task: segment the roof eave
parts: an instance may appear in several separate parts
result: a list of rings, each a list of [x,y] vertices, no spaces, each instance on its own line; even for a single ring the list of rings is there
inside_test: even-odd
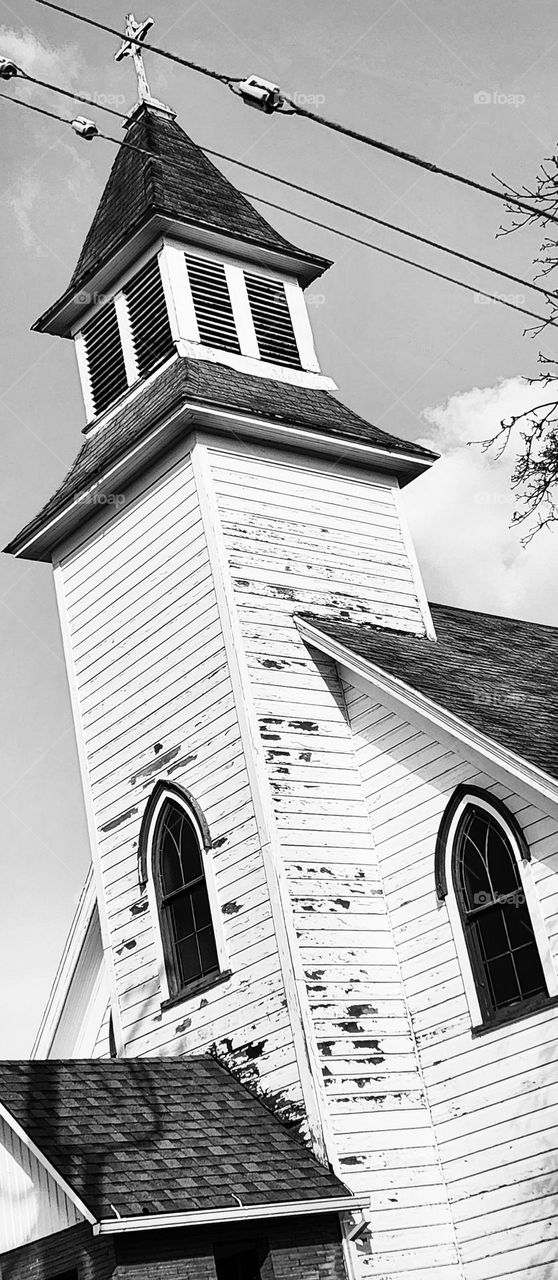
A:
[[[370,1194],[350,1195],[343,1195],[304,1200],[281,1202],[271,1202],[255,1205],[237,1205],[229,1207],[181,1212],[136,1215],[99,1220],[93,1227],[93,1234],[120,1234],[149,1230],[160,1230],[200,1225],[206,1225],[298,1216],[310,1216],[327,1213],[353,1212],[359,1209],[370,1209]]]
[[[440,737],[445,736],[458,741],[465,750],[485,767],[487,760],[494,775],[508,783],[510,776],[532,802],[540,805],[541,795],[552,807],[553,813],[558,814],[558,779],[502,745],[474,726],[383,667],[357,654],[341,642],[321,631],[318,624],[298,615],[295,619],[301,637],[309,644],[344,667],[376,696],[378,692],[388,701],[434,726]],[[437,642],[425,638],[424,643],[434,644]]]
[[[348,462],[378,470],[396,477],[401,488],[429,469],[437,459],[436,455],[426,457],[321,433],[276,420],[229,410],[222,406],[204,404],[185,398],[177,407],[96,478],[31,530],[29,524],[4,548],[4,552],[22,559],[49,561],[54,550],[78,527],[98,511],[101,495],[115,493],[115,484],[127,483],[161,453],[166,451],[184,431],[185,426],[230,434],[231,430],[247,439],[286,444],[291,448],[320,455],[333,455]]]
[[[244,257],[248,260],[294,274],[304,288],[324,273],[332,264],[330,260],[301,252],[277,249],[258,241],[227,233],[209,224],[190,223],[163,211],[152,210],[141,222],[131,236],[128,232],[106,261],[99,261],[95,270],[86,274],[68,288],[31,326],[33,331],[69,338],[81,315],[91,308],[91,295],[104,293],[119,275],[129,268],[140,255],[163,235],[171,235],[188,243],[228,253],[238,244]]]

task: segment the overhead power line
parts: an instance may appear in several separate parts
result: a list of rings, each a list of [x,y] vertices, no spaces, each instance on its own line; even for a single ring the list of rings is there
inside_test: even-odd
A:
[[[333,233],[380,254],[411,266],[428,274],[453,284],[488,300],[496,302],[557,328],[558,324],[500,296],[490,293],[401,255],[375,245],[371,242],[294,211],[262,197],[246,192],[240,192],[246,197],[304,221],[316,227]]]
[[[468,291],[522,313],[543,323],[558,327],[552,320],[497,295],[489,293],[406,257],[380,247],[370,242],[305,215],[301,214],[269,200],[251,193],[241,192],[246,198],[266,205],[277,210],[291,215],[314,226],[342,237],[389,258],[402,262],[437,278],[444,280]],[[42,115],[71,127],[76,123],[67,118],[0,92],[0,97],[23,108]],[[148,157],[160,159],[156,154],[96,131],[95,135],[117,146],[128,148]]]
[[[57,85],[39,79],[18,68],[18,74],[16,78],[22,79],[60,95],[81,103],[84,106],[94,106],[95,110],[102,110],[122,120],[126,118],[122,113],[113,108],[95,101],[94,96],[83,93],[76,93]]]
[[[302,106],[287,95],[279,94],[277,105],[288,104],[294,114],[310,120],[315,123],[428,172],[441,176],[496,199],[507,206],[512,206],[538,218],[542,216],[547,222],[558,223],[558,217],[516,195],[500,191],[496,188],[490,187],[456,171],[447,169],[407,151],[325,117]],[[122,40],[126,40],[180,65],[232,87],[242,84],[245,78],[228,75],[186,59],[175,53],[144,41],[134,39],[114,28],[50,0],[34,0],[38,4],[108,33]]]
[[[542,287],[486,262],[405,228],[356,207],[337,200],[321,192],[311,189],[271,172],[210,148],[200,147],[206,154],[233,164],[252,173],[262,176],[289,188],[327,203],[333,207],[360,217],[377,225],[460,260],[536,292],[554,303],[556,299],[556,292]],[[93,102],[93,96],[86,93],[75,93],[57,85],[37,79],[18,67],[18,77],[83,104],[93,103],[95,110],[102,110],[121,120],[128,119],[125,114],[102,103]],[[140,148],[134,148],[142,154],[149,155],[154,154]],[[107,135],[97,134],[107,140],[118,142]],[[133,144],[127,144],[123,141],[119,144],[133,148]]]
[[[251,172],[265,177],[306,195],[311,196],[341,210],[358,216],[384,228],[394,231],[429,247],[440,251],[506,279],[535,291],[551,301],[556,302],[556,292],[541,287],[483,261],[398,225],[385,220],[319,192],[225,154],[206,147],[200,148],[207,154],[232,163]]]
[[[0,98],[8,101],[33,112],[47,117],[72,127],[74,126],[75,121],[67,117],[63,117],[46,109],[13,97],[0,91]],[[152,152],[129,143],[114,138],[110,135],[106,135],[95,129],[91,137],[97,137],[110,142],[120,147],[131,150],[145,156],[152,158],[156,158]]]
[[[50,0],[35,0],[35,2],[45,7],[71,17],[93,27],[115,36],[119,39],[128,41],[187,68],[227,85],[241,81],[244,77],[224,74],[190,60],[184,58],[177,54],[142,40],[135,40],[115,27],[114,28],[98,21],[86,15],[78,13]]]

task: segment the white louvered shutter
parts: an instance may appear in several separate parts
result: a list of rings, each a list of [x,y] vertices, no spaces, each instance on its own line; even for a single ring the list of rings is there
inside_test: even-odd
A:
[[[302,368],[284,286],[282,282],[245,272],[245,281],[261,359],[294,368]]]
[[[123,291],[126,299],[135,354],[139,376],[143,377],[158,364],[172,355],[175,349],[170,327],[166,300],[160,272],[158,259],[154,258],[127,284]]]
[[[95,414],[99,414],[113,401],[127,389],[128,384],[117,317],[114,302],[111,301],[98,312],[82,330]]]
[[[206,345],[231,352],[240,353],[240,347],[225,270],[221,263],[187,254],[185,256],[197,323],[201,342]]]

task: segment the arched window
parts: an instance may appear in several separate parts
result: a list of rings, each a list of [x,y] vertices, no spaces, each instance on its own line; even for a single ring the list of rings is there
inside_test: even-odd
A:
[[[462,813],[454,838],[452,864],[455,890],[482,1012],[489,1018],[524,1003],[546,998],[548,991],[516,855],[505,829],[491,811],[470,801]]]
[[[457,786],[445,809],[436,840],[435,877],[438,900],[446,903],[475,1032],[536,1010],[549,1001],[558,1000],[558,978],[531,869],[531,853],[520,824],[510,809],[493,793],[467,782]],[[448,883],[452,883],[453,891],[448,893]]]
[[[170,997],[174,997],[186,989],[191,982],[219,973],[219,963],[203,861],[203,844],[194,817],[189,815],[184,806],[173,798],[167,797],[159,810],[154,832],[152,862],[153,880],[159,913],[162,942]]]

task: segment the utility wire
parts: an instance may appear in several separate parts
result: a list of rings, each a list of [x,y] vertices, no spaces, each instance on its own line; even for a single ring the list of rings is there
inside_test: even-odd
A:
[[[45,109],[19,99],[15,98],[10,95],[0,92],[0,97],[19,106],[65,124],[72,127],[73,123],[72,119],[58,115]],[[147,150],[104,134],[98,131],[93,136],[101,138],[123,148],[132,150],[137,153],[151,158],[157,158],[153,153]]]
[[[19,67],[17,77],[63,96],[81,103],[85,106],[93,107],[97,110],[102,110],[120,119],[126,118],[122,113],[113,108],[95,101],[92,94],[89,98],[86,94],[75,93],[62,87],[55,85],[32,76]]]
[[[281,103],[287,103],[292,109],[292,113],[318,124],[424,170],[441,176],[496,199],[508,206],[512,204],[517,208],[538,218],[543,217],[546,222],[558,223],[558,217],[512,194],[508,194],[474,180],[455,171],[446,169],[420,157],[322,116],[298,104],[287,95],[281,95]],[[135,44],[187,68],[232,87],[241,82],[245,77],[233,77],[183,58],[179,55],[146,42],[138,40],[85,15],[76,12],[51,0],[34,0],[39,4]]]
[[[558,323],[500,297],[482,290],[434,269],[375,245],[368,241],[287,208],[286,207],[254,194],[240,191],[245,197],[290,215],[321,229],[332,233],[368,248],[382,255],[404,263],[435,277],[446,281],[464,289],[513,309],[554,327],[558,327]],[[72,120],[1,92],[0,97],[10,102],[72,127]],[[130,149],[150,158],[161,159],[153,153],[121,141],[98,131],[94,136],[99,137],[119,147]]]
[[[294,211],[262,197],[242,191],[242,194],[249,199],[258,202],[302,220],[320,229],[328,231],[397,261],[404,263],[435,277],[454,284],[470,292],[501,304],[557,328],[558,323],[511,302],[497,295],[489,293],[483,290],[403,256],[378,246],[368,241]]]
[[[265,177],[306,195],[311,196],[345,212],[357,215],[375,224],[396,232],[411,239],[452,256],[535,291],[556,304],[557,298],[556,291],[547,290],[537,285],[496,267],[489,263],[479,260],[439,242],[423,236],[408,229],[389,222],[367,212],[339,201],[320,192],[310,189],[265,170],[206,147],[201,148],[206,154],[232,163],[251,172]]]
[[[544,288],[484,261],[472,257],[453,248],[371,214],[358,208],[336,200],[325,194],[303,186],[271,172],[207,147],[201,147],[206,154],[233,164],[250,172],[270,179],[282,185],[322,201],[338,209],[352,214],[444,253],[534,291],[555,304],[556,292]],[[90,100],[86,94],[75,94],[65,88],[34,78],[18,67],[18,78],[24,79],[54,92],[87,104]],[[100,103],[92,103],[96,109],[103,110],[122,120],[128,119],[125,114]],[[147,155],[153,154],[146,151],[141,152]],[[109,135],[97,135],[105,137]]]
[[[74,18],[98,29],[115,36],[120,40],[129,42],[174,62],[186,68],[197,72],[227,85],[239,82],[245,78],[241,76],[229,76],[184,58],[179,55],[147,42],[143,40],[135,39],[118,30],[89,17],[69,9],[50,0],[34,0],[39,4],[50,9]]]

